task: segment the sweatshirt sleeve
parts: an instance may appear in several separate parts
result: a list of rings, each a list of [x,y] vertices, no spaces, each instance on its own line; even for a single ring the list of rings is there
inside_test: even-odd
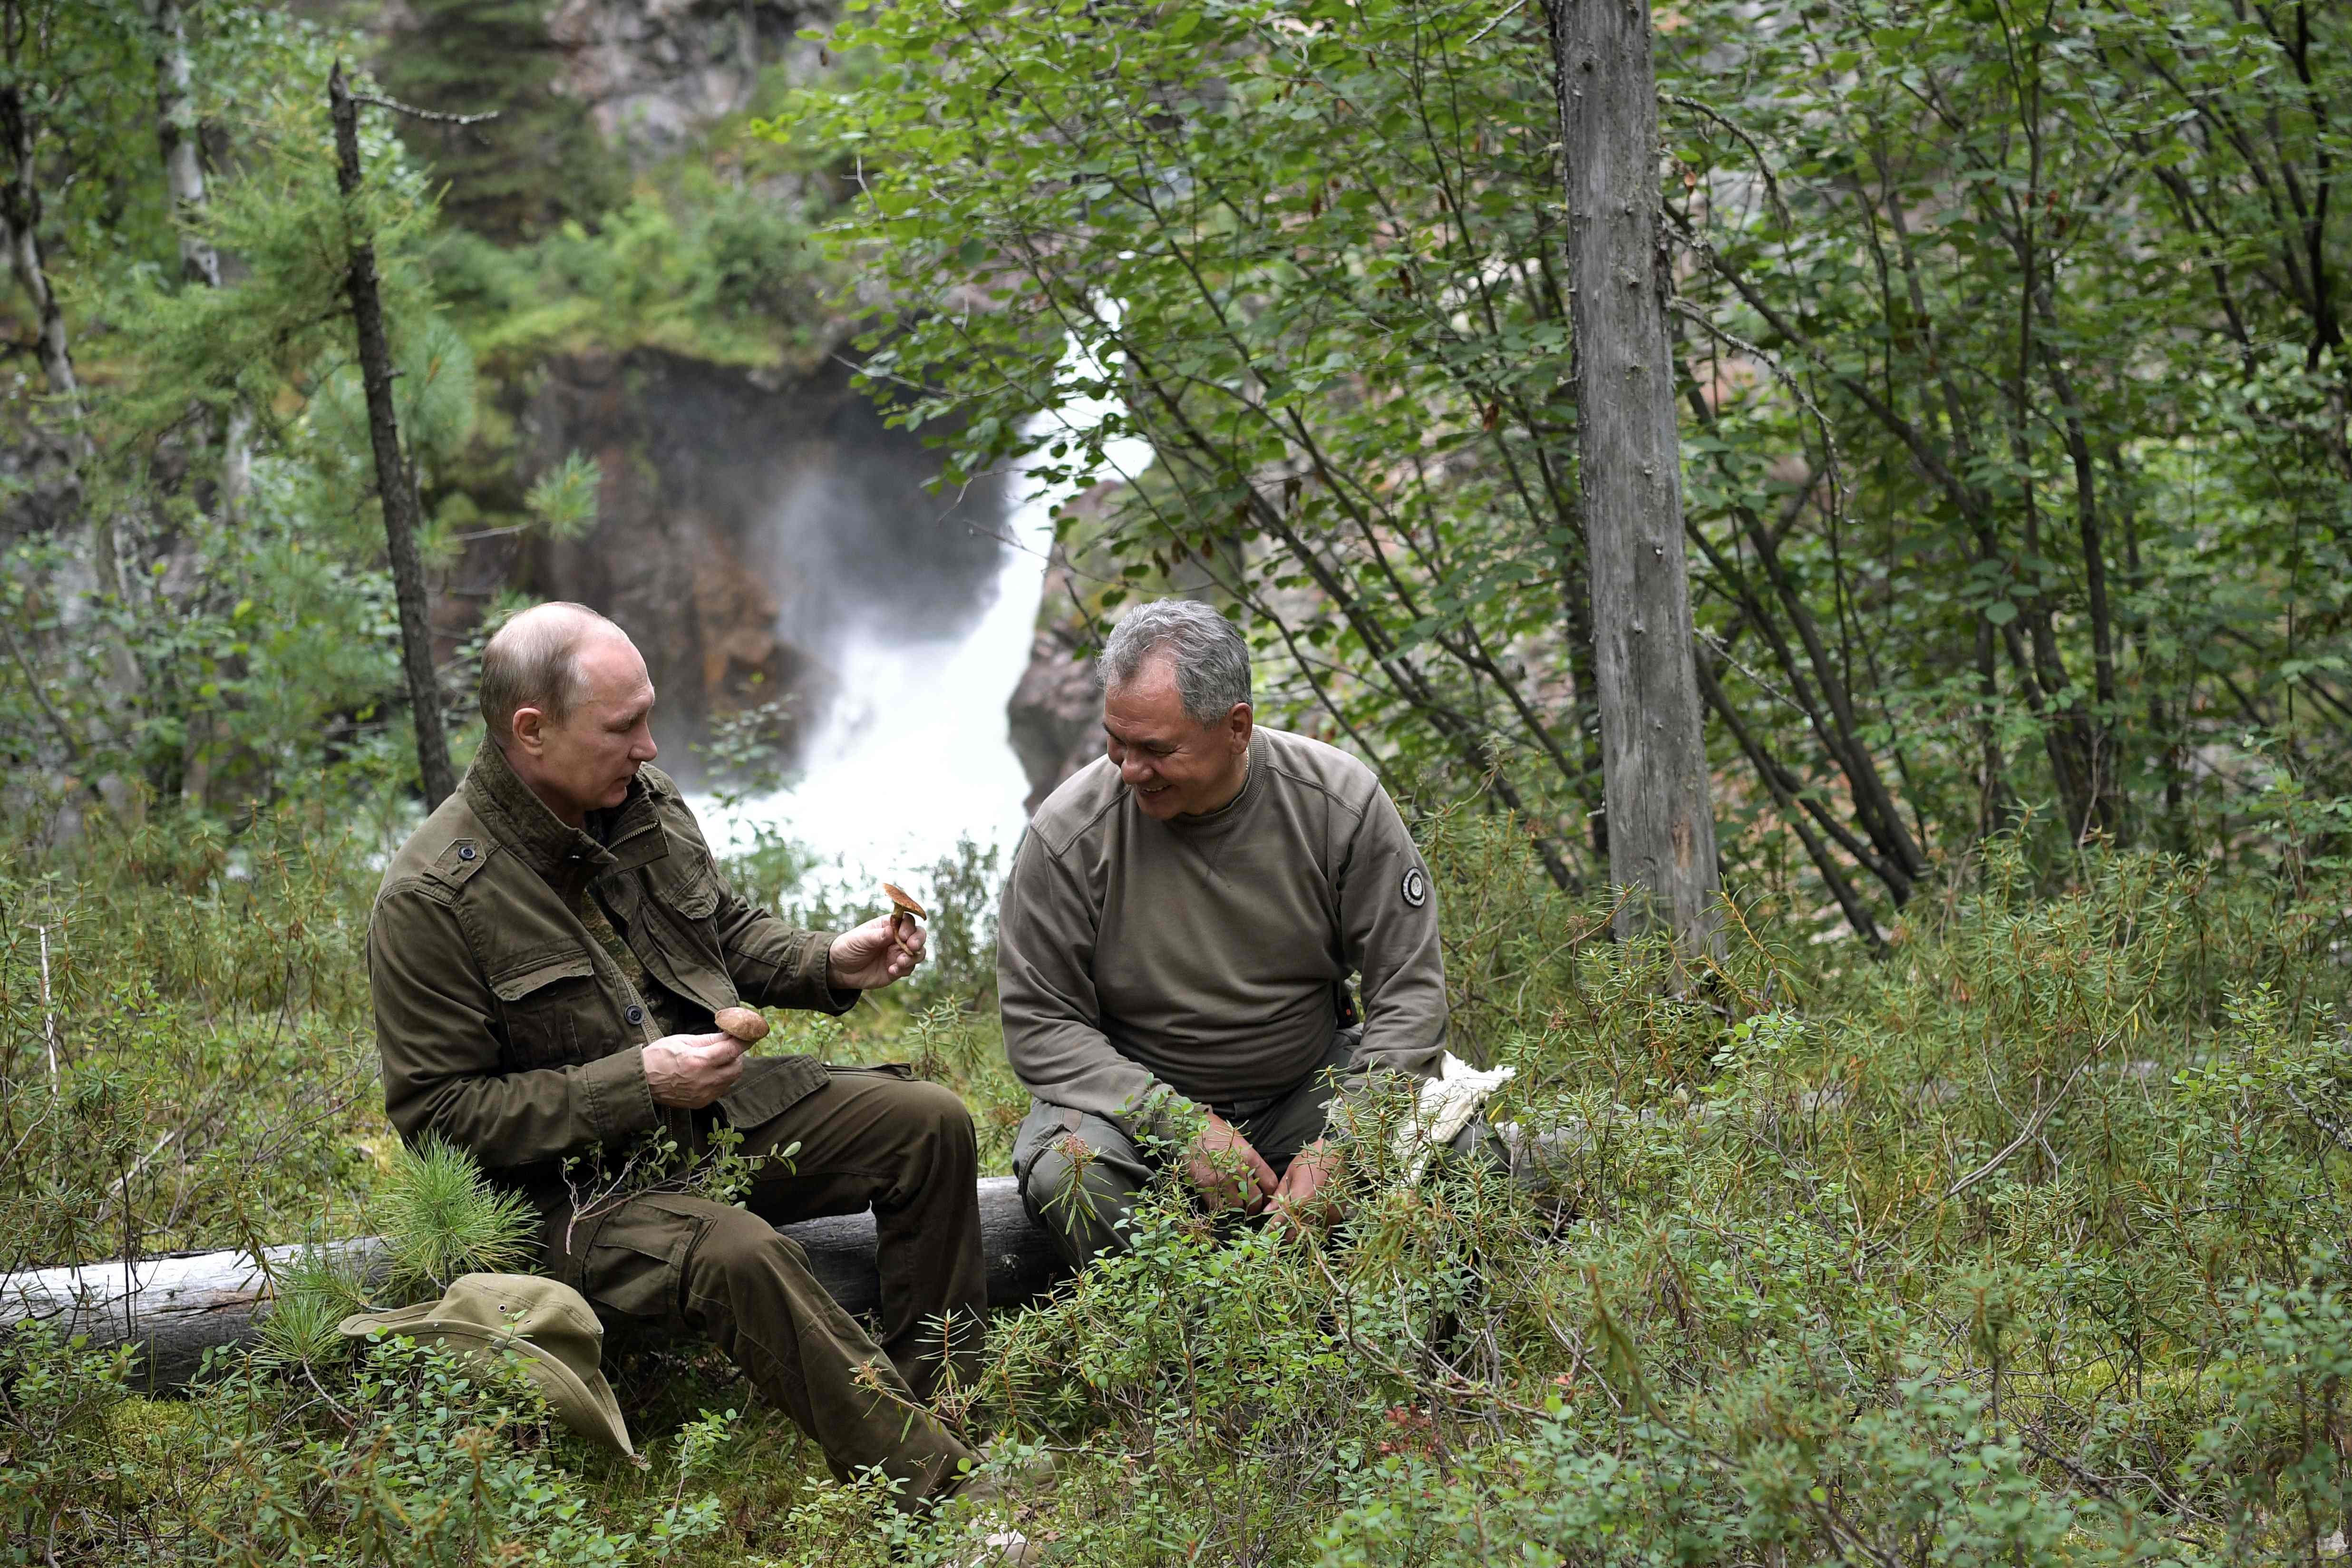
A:
[[[1364,1029],[1343,1089],[1360,1093],[1370,1072],[1386,1069],[1424,1079],[1434,1074],[1444,1049],[1448,1013],[1438,912],[1432,881],[1396,807],[1377,785],[1358,825],[1340,875],[1339,909],[1346,958],[1360,976]]]
[[[405,1138],[435,1133],[493,1171],[556,1159],[625,1138],[654,1125],[658,1117],[643,1071],[642,1048],[630,1048],[585,1064],[563,1068],[501,1072],[495,999],[467,942],[456,911],[426,887],[413,883],[386,889],[371,919],[368,947],[370,987],[376,1022],[388,1117]]]
[[[998,982],[1006,1054],[1014,1073],[1039,1100],[1101,1117],[1132,1137],[1168,1132],[1167,1114],[1187,1103],[1145,1068],[1118,1053],[1102,1031],[1092,972],[1099,914],[1080,874],[1052,852],[1034,828],[1022,841],[1003,890],[998,926]]]

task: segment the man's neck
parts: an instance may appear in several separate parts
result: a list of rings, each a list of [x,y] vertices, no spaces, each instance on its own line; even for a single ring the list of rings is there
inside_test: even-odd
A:
[[[501,753],[514,775],[542,805],[562,824],[576,830],[586,830],[586,812],[554,793],[515,754],[502,747]]]
[[[1249,749],[1245,746],[1239,757],[1239,764],[1228,787],[1224,788],[1212,803],[1202,807],[1199,811],[1181,814],[1184,816],[1196,818],[1213,815],[1228,806],[1240,795],[1246,784],[1249,768]]]

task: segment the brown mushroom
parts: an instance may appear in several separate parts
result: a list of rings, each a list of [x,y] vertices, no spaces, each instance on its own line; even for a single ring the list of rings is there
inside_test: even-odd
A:
[[[770,1031],[770,1024],[761,1013],[751,1008],[738,1005],[720,1009],[714,1016],[714,1021],[720,1030],[747,1045],[761,1040]]]
[[[928,913],[921,904],[898,886],[886,881],[880,885],[893,904],[892,927],[894,934],[904,944],[906,921],[928,919]]]

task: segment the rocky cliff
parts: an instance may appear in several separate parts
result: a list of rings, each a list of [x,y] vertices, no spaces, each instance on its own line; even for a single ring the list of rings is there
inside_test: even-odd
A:
[[[1001,563],[1002,496],[979,486],[953,503],[923,489],[939,464],[918,438],[889,428],[836,360],[820,359],[814,371],[735,369],[643,348],[553,358],[513,382],[500,401],[520,438],[500,510],[512,511],[523,486],[573,452],[594,460],[601,476],[595,527],[568,542],[511,534],[479,539],[439,584],[435,617],[445,658],[474,634],[483,607],[508,591],[586,602],[622,621],[645,650],[657,687],[664,761],[691,779],[714,721],[746,714],[787,760],[838,689],[827,648],[904,626],[916,642],[950,641],[984,609]],[[796,35],[835,9],[824,0],[553,0],[533,23],[528,3],[474,7],[463,0],[393,0],[374,21],[392,58],[408,50],[419,94],[516,103],[504,131],[513,146],[435,132],[418,152],[486,195],[452,212],[503,242],[526,242],[565,215],[551,186],[614,181],[681,153],[775,85],[821,69],[818,47]],[[1074,631],[1045,625],[1007,722],[1036,800],[1097,750],[1097,706]],[[482,38],[502,27],[520,66],[504,82],[481,76]],[[793,200],[796,176],[740,189],[742,202]],[[433,36],[449,26],[467,30],[462,48]],[[582,187],[573,205],[615,199]]]
[[[1057,545],[1046,574],[1041,611],[1028,666],[1006,706],[1011,743],[1031,786],[1024,809],[1033,814],[1056,786],[1103,752],[1101,723],[1102,703],[1093,660],[1078,650],[1087,644],[1086,629],[1070,612],[1069,564]]]
[[[444,635],[471,624],[484,600],[504,589],[589,604],[624,624],[645,652],[661,700],[656,737],[674,773],[699,774],[693,749],[717,718],[781,704],[781,721],[761,725],[786,751],[834,694],[827,649],[845,637],[902,623],[935,638],[968,626],[987,607],[1000,561],[997,492],[980,486],[955,500],[925,489],[939,462],[914,435],[894,429],[835,361],[802,378],[731,369],[650,350],[617,356],[565,356],[548,363],[520,416],[527,473],[541,472],[575,452],[593,459],[601,473],[596,525],[570,541],[520,534],[481,542],[442,585]]]

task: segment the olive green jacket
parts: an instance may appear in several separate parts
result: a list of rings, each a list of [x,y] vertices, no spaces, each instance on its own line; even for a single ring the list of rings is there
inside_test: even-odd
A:
[[[528,791],[494,744],[484,743],[461,785],[399,849],[385,874],[369,924],[369,968],[388,1116],[406,1139],[433,1134],[470,1153],[492,1177],[549,1204],[560,1198],[563,1158],[616,1144],[665,1122],[689,1136],[708,1121],[656,1107],[644,1073],[642,1047],[669,1032],[710,1031],[715,1010],[738,1004],[845,1012],[858,995],[828,986],[830,934],[796,930],[737,896],[719,871],[673,780],[645,766],[623,805],[591,820],[595,835],[568,827]],[[824,1067],[812,1057],[755,1058],[718,1110],[733,1126],[749,1126],[776,1115],[825,1082]],[[646,973],[671,1030],[635,999],[627,978],[573,912],[581,883],[590,880]]]

